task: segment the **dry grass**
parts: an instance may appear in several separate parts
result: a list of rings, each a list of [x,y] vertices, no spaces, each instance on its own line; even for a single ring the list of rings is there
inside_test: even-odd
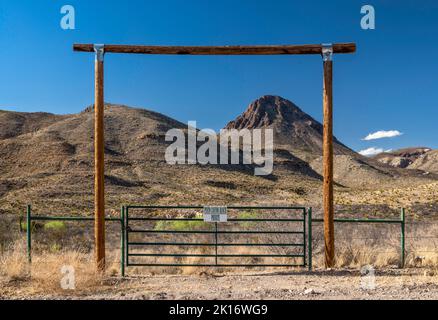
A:
[[[431,204],[436,204],[436,200],[438,195],[438,181],[426,184],[418,185],[413,183],[411,186],[406,186],[400,187],[396,185],[392,188],[385,187],[377,190],[348,190],[344,192],[337,192],[335,196],[335,203],[342,205],[358,205],[365,204],[386,205],[392,208],[409,207],[416,203],[420,203],[424,205]]]
[[[337,224],[335,230],[336,268],[360,268],[365,265],[371,265],[377,268],[382,268],[390,266],[401,266],[401,245],[400,230],[399,226],[379,224],[368,225],[346,224]],[[420,268],[438,269],[438,224],[430,221],[428,222],[408,222],[406,226],[405,243],[405,267],[412,268]],[[314,250],[314,265],[317,267],[324,267],[323,238],[321,226],[314,228],[313,246]]]
[[[79,292],[91,291],[100,289],[106,285],[107,280],[111,276],[118,274],[117,265],[119,261],[112,252],[108,256],[109,266],[105,274],[97,273],[93,261],[93,256],[83,250],[62,250],[56,253],[50,252],[40,252],[33,255],[31,265],[27,262],[26,250],[24,241],[17,241],[6,250],[0,257],[0,279],[4,286],[2,287],[18,288],[25,290],[31,294],[68,294],[69,290],[63,289],[61,283],[66,274],[62,269],[65,266],[72,267],[74,271],[74,291],[76,295]]]
[[[28,278],[29,274],[29,269],[26,258],[25,252],[25,245],[24,241],[18,241],[10,245],[10,246],[0,257],[0,275],[6,278],[11,281],[19,281]]]
[[[407,266],[412,267],[424,267],[438,269],[438,223],[434,223],[426,221],[420,221],[416,222],[412,222],[407,225],[406,236],[406,248],[407,252],[406,259]]]
[[[47,296],[51,295],[65,296],[118,290],[116,285],[121,281],[119,277],[119,239],[117,235],[108,237],[108,249],[107,271],[104,275],[96,273],[93,261],[93,253],[89,247],[81,249],[76,246],[82,237],[91,243],[86,234],[77,233],[75,228],[60,237],[49,238],[42,233],[34,239],[33,261],[31,267],[27,262],[25,241],[22,234],[18,234],[20,239],[5,247],[0,255],[0,297],[19,296],[21,291],[26,296]],[[394,268],[398,267],[400,262],[400,231],[398,226],[374,224],[373,225],[337,224],[336,229],[336,268],[357,270],[366,265],[371,265],[377,269]],[[417,268],[429,276],[438,274],[438,224],[424,221],[418,222],[407,223],[406,234],[406,267]],[[166,275],[183,275],[236,274],[249,270],[248,268],[170,267],[138,268],[130,267],[126,270],[129,276]],[[313,264],[316,270],[324,267],[322,225],[316,224],[313,231]],[[61,286],[62,273],[61,269],[63,265],[72,266],[75,271],[75,291],[64,290]],[[230,247],[221,253],[238,254],[287,253],[275,251],[283,248],[269,248],[261,252],[259,247]],[[165,260],[152,260],[151,262],[181,263],[190,264],[212,262],[214,258],[194,258],[164,258]],[[292,260],[275,259],[275,261],[263,258],[244,258],[239,260],[229,261],[222,260],[221,263],[277,263],[281,264],[292,263]],[[258,239],[248,238],[247,241],[260,241],[265,243],[286,241],[274,234],[272,239]],[[192,248],[191,253],[210,253],[207,248]],[[274,268],[257,267],[250,270],[258,271],[278,271]],[[58,250],[52,250],[53,242],[63,244]],[[75,242],[61,242],[65,238],[71,238],[74,233]],[[187,248],[181,247],[175,249],[180,253],[188,253]],[[165,248],[156,247],[154,253],[164,253]],[[201,242],[202,239],[188,239],[194,242]],[[243,241],[242,238],[229,241]],[[302,262],[295,259],[295,263]]]

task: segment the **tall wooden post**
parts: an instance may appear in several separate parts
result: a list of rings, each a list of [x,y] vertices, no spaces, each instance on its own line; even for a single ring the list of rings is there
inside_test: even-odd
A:
[[[323,198],[324,220],[325,259],[325,264],[326,268],[330,268],[334,266],[335,255],[334,236],[334,216],[333,193],[333,112],[332,89],[332,63],[333,49],[332,45],[323,45],[322,51],[324,75],[323,88]]]
[[[95,131],[94,136],[95,176],[94,188],[95,218],[95,258],[97,269],[100,271],[104,271],[105,267],[105,208],[104,185],[104,60],[104,45],[94,45],[95,55],[95,90],[94,127]]]

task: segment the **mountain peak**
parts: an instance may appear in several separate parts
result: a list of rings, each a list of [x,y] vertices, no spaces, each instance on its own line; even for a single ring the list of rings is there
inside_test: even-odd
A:
[[[297,120],[312,120],[309,116],[304,113],[300,108],[290,101],[279,96],[268,95],[264,95],[251,103],[243,114],[227,125],[227,128],[241,129],[245,128],[250,129],[271,127],[277,123],[291,123]]]
[[[274,143],[277,148],[282,148],[294,152],[300,150],[307,153],[320,154],[322,151],[322,140],[323,128],[322,124],[318,122],[292,102],[280,96],[268,95],[264,95],[251,103],[248,107],[245,112],[232,121],[227,124],[226,129],[235,129],[239,130],[246,129],[272,129],[274,134]],[[351,154],[352,151],[342,144],[334,137],[334,145],[335,153],[340,154]]]

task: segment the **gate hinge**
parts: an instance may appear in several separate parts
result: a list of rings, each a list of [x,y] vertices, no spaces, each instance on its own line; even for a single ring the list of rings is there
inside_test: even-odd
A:
[[[332,61],[333,51],[333,46],[330,42],[329,44],[322,44],[322,55],[323,61]]]
[[[105,48],[104,44],[94,44],[94,50],[96,54],[95,55],[96,61],[98,61],[100,62],[104,60]]]

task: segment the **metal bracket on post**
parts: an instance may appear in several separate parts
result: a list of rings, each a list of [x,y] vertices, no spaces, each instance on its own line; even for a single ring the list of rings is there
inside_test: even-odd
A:
[[[96,54],[95,57],[96,57],[96,61],[102,61],[104,60],[105,48],[104,44],[94,44],[94,50]]]
[[[322,55],[323,61],[332,61],[333,53],[333,45],[331,44],[322,44]]]

